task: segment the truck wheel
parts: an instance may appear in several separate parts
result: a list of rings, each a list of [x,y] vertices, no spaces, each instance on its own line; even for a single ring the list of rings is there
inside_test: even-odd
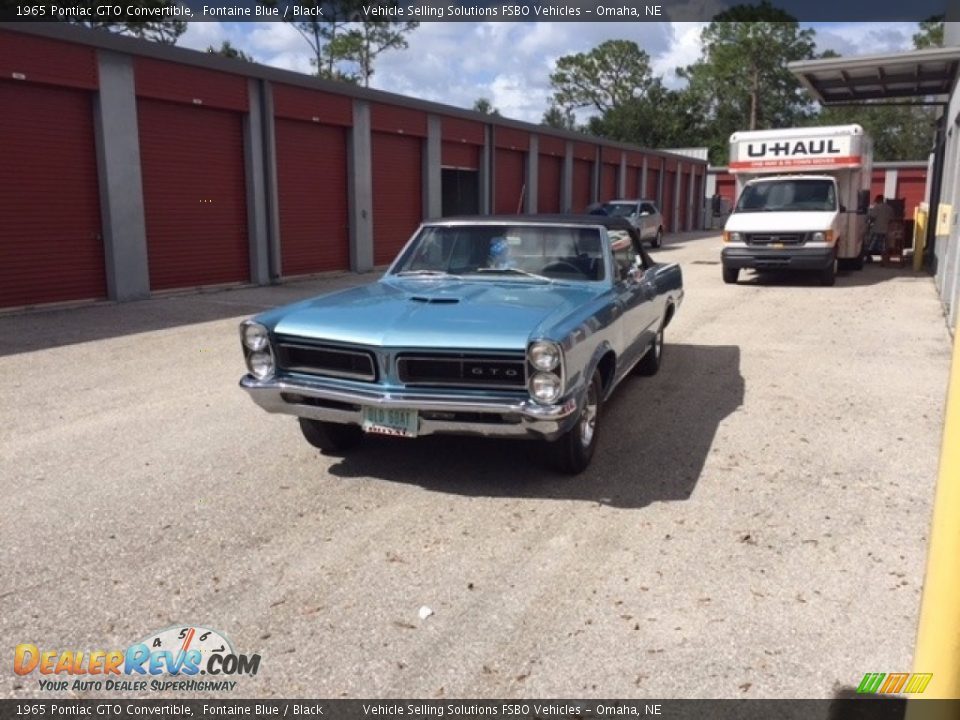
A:
[[[823,286],[832,286],[835,284],[837,267],[838,263],[835,257],[834,261],[820,272],[820,284]]]
[[[661,367],[662,361],[664,342],[664,331],[662,327],[657,333],[651,346],[636,367],[637,374],[644,376],[651,376],[656,374]]]
[[[662,244],[663,229],[660,226],[657,230],[655,237],[651,241],[651,248],[660,248]]]
[[[549,464],[556,470],[564,474],[571,475],[579,474],[589,466],[596,446],[601,414],[602,383],[599,372],[595,371],[585,396],[584,405],[576,422],[566,433],[556,440],[548,442],[546,447]]]
[[[362,441],[363,431],[357,425],[349,425],[320,421],[307,418],[298,418],[299,423],[302,434],[309,444],[327,454],[342,454],[355,447]]]
[[[731,268],[723,267],[722,271],[723,279],[724,283],[729,284],[736,284],[738,280],[739,274],[739,268]]]

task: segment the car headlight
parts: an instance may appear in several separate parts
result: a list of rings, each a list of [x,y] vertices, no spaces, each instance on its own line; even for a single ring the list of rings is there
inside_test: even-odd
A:
[[[723,231],[723,238],[724,242],[731,242],[738,243],[742,242],[742,234],[739,232],[731,232]]]
[[[561,355],[559,347],[553,343],[545,342],[535,342],[530,347],[528,351],[528,357],[531,364],[537,371],[549,372],[555,370],[560,364]]]
[[[829,230],[827,231],[820,231],[812,233],[812,238],[813,242],[831,242],[833,239],[833,232]]]
[[[275,368],[272,353],[268,351],[261,351],[253,352],[248,356],[247,361],[248,367],[251,373],[258,379],[265,379],[273,374]]]
[[[269,342],[268,331],[264,326],[254,322],[245,322],[241,328],[241,332],[243,345],[249,350],[253,352],[258,352],[264,350],[267,346]]]
[[[562,384],[560,377],[553,373],[543,372],[538,372],[531,378],[529,387],[530,393],[534,400],[541,403],[548,404],[557,400],[561,394]]]

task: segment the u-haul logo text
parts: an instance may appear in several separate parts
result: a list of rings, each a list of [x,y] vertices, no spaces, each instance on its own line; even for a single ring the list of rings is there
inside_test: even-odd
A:
[[[811,139],[806,140],[771,142],[747,143],[747,157],[755,158],[776,157],[774,158],[785,157],[838,155],[843,152],[834,139]]]

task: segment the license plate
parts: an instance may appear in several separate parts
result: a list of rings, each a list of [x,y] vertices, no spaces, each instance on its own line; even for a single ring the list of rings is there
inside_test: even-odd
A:
[[[365,432],[403,437],[416,437],[418,430],[418,413],[416,409],[386,408],[365,405],[362,409],[362,428]]]

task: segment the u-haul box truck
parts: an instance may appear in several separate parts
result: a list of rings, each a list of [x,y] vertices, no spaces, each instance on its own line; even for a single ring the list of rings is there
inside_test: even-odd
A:
[[[735,175],[737,200],[724,228],[722,258],[723,278],[726,283],[736,283],[741,269],[793,269],[818,271],[822,285],[833,285],[837,268],[862,269],[872,163],[872,142],[859,125],[783,129],[734,133],[730,139],[729,171]]]

